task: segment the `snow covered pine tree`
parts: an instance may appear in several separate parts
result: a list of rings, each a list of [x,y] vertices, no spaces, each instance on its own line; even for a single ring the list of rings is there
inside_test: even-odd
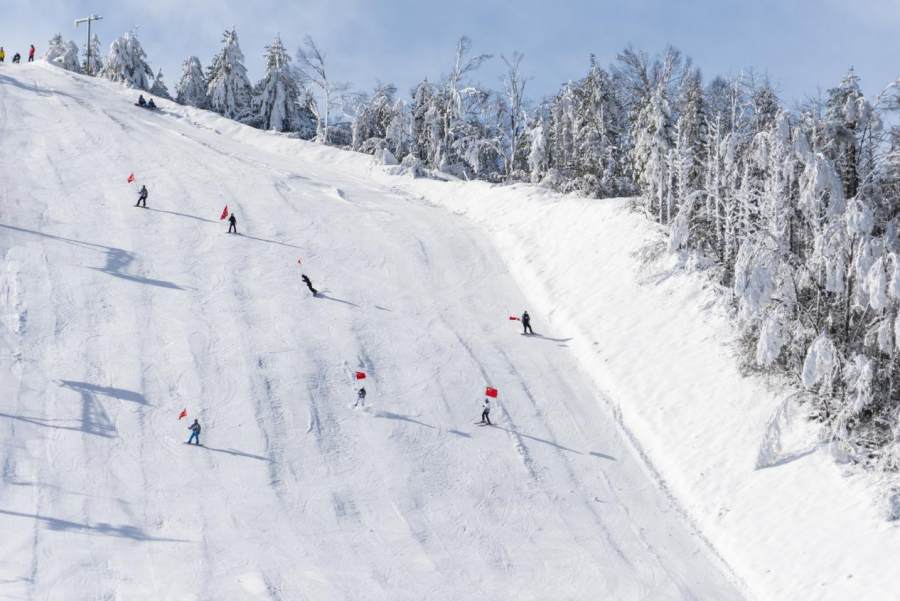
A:
[[[251,86],[243,63],[244,57],[239,45],[238,39],[235,29],[224,31],[223,38],[223,48],[219,54],[215,56],[209,70],[207,79],[208,83],[207,92],[210,108],[226,117],[241,121],[247,117],[250,111],[251,93]]]
[[[149,91],[153,77],[153,73],[146,61],[146,55],[138,39],[133,31],[129,31],[112,42],[105,66],[102,71],[102,76],[112,81],[121,82],[133,88]]]
[[[191,56],[184,61],[182,65],[182,75],[175,88],[176,94],[175,100],[180,104],[201,108],[207,108],[209,102],[207,94],[207,89],[208,85],[199,59],[195,56]]]
[[[252,101],[253,116],[257,126],[263,129],[278,131],[295,131],[306,125],[307,115],[300,110],[301,89],[295,73],[291,66],[291,60],[279,36],[266,48],[266,72],[264,77],[255,88]]]

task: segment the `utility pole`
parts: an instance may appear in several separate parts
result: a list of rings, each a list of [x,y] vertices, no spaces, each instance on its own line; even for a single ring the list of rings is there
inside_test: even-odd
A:
[[[97,20],[101,20],[103,16],[93,15],[84,18],[76,19],[74,23],[77,29],[79,24],[87,22],[87,54],[86,69],[88,75],[92,75],[91,70],[92,66],[91,57],[91,22]]]

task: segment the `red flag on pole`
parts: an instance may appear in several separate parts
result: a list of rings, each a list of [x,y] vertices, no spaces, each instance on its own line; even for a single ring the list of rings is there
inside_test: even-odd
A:
[[[498,390],[494,388],[490,387],[486,387],[485,395],[489,397],[496,398],[497,398],[498,394]]]
[[[509,316],[509,320],[512,321],[516,321],[520,320],[520,318],[516,316]]]
[[[134,182],[135,178],[134,174],[132,173],[128,176],[127,181],[129,183],[130,183]]]
[[[225,205],[225,206],[222,213],[220,217],[220,220],[224,220],[228,218],[229,214],[227,205]]]
[[[186,409],[183,409],[181,413],[179,414],[178,418],[179,420],[183,418],[187,417],[188,414]]]
[[[365,372],[357,371],[355,375],[356,380],[361,380],[366,379],[366,375]]]

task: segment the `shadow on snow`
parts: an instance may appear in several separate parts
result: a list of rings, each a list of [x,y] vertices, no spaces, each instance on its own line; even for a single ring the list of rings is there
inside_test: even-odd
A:
[[[418,420],[410,416],[395,413],[388,411],[379,411],[374,414],[374,417],[409,422],[429,428],[434,429],[434,426]]]
[[[216,448],[203,445],[190,445],[210,451],[228,454],[234,456],[248,458],[268,462],[273,462],[270,458],[236,450],[231,448],[225,449]]]
[[[135,526],[125,524],[121,525],[116,525],[100,522],[93,524],[82,523],[45,516],[38,514],[32,514],[0,509],[0,514],[9,516],[36,520],[46,525],[49,530],[64,532],[69,532],[125,538],[143,542],[174,542],[183,543],[192,541],[180,539],[157,537],[149,535],[139,528]]]
[[[150,285],[169,289],[184,290],[181,286],[168,281],[155,279],[129,274],[123,271],[134,261],[137,255],[127,250],[73,239],[28,229],[0,223],[0,227],[22,233],[26,233],[91,249],[104,251],[106,258],[106,264],[102,267],[90,267],[89,269],[102,272],[117,278],[142,284]]]

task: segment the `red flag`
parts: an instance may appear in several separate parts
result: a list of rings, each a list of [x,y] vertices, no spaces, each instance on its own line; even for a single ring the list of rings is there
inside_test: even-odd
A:
[[[486,396],[494,398],[497,398],[498,394],[498,390],[494,388],[490,387],[487,387],[485,393]]]
[[[186,409],[183,409],[181,413],[179,414],[178,418],[179,420],[183,418],[187,417],[188,414]]]
[[[135,181],[135,177],[133,173],[132,173],[128,176],[127,181],[129,183],[131,183]]]
[[[366,376],[365,372],[357,371],[355,374],[355,378],[358,380],[362,380],[366,378]]]
[[[509,316],[509,320],[512,321],[518,321],[520,318],[516,316]]]
[[[220,220],[224,220],[228,218],[229,214],[227,205],[225,205],[225,206],[222,213],[220,217]]]

